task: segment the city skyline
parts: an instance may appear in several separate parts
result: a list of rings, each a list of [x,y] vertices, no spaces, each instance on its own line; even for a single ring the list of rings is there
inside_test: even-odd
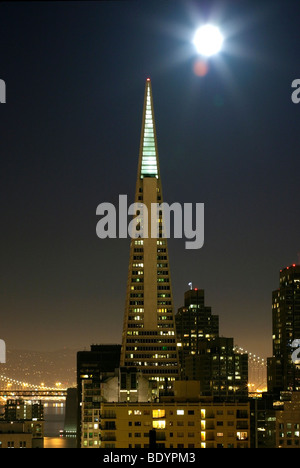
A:
[[[0,338],[6,341],[7,348],[46,350],[68,347],[79,350],[96,343],[121,343],[130,241],[126,239],[98,239],[96,233],[96,207],[101,202],[116,203],[122,192],[133,202],[136,167],[138,159],[145,77],[151,76],[165,202],[196,202],[205,204],[205,240],[202,249],[187,251],[181,238],[168,241],[175,314],[182,305],[190,284],[204,290],[207,302],[220,320],[220,335],[233,337],[238,345],[265,358],[272,355],[272,291],[277,289],[280,269],[298,262],[300,221],[298,214],[299,187],[298,128],[300,108],[291,99],[293,80],[299,77],[297,67],[297,9],[295,2],[274,2],[272,9],[267,3],[257,8],[246,2],[240,8],[227,1],[219,8],[212,2],[209,8],[205,2],[148,3],[144,6],[129,2],[76,3],[68,5],[57,2],[53,5],[40,3],[2,4],[2,33],[0,78],[5,80],[7,88],[6,104],[1,106],[2,205],[1,258],[2,295]],[[203,77],[195,74],[197,58],[189,39],[201,18],[217,14],[226,36],[224,52],[209,62],[208,72]]]

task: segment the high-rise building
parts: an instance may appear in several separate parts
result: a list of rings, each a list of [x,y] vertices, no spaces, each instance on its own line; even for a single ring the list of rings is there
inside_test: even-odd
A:
[[[95,409],[99,408],[100,402],[100,386],[103,381],[109,377],[113,377],[119,366],[120,354],[121,345],[107,344],[101,345],[92,345],[90,351],[79,351],[77,354],[77,446],[80,447],[82,431],[82,426],[85,422],[85,419],[89,417],[88,412],[95,408]],[[83,389],[86,381],[90,386],[89,390],[94,389],[93,398],[89,398],[89,408],[85,407],[87,414],[82,411],[83,407]]]
[[[299,367],[292,358],[293,354],[295,350],[294,345],[295,340],[300,340],[300,265],[293,264],[281,270],[280,275],[279,288],[272,293],[272,317],[273,339],[273,356],[268,359],[267,369],[268,377],[268,392],[277,394],[282,391],[295,391],[300,390],[300,371]]]
[[[202,349],[199,354],[192,354],[186,357],[185,364],[185,374],[186,378],[200,381],[202,395],[211,396],[216,400],[222,400],[231,401],[248,399],[248,354],[240,354],[235,351],[233,342],[233,338],[217,337],[211,340],[207,340],[202,343]]]
[[[178,349],[182,372],[182,376],[185,377],[185,357],[193,355],[198,355],[202,349],[202,344],[218,336],[219,334],[219,317],[216,315],[212,315],[211,307],[205,305],[205,297],[203,289],[194,288],[185,292],[184,297],[184,306],[179,308],[175,316],[176,329],[178,344]]]
[[[171,381],[179,378],[179,367],[174,316],[167,241],[162,210],[158,209],[153,217],[153,205],[158,206],[163,202],[161,178],[159,164],[151,82],[149,77],[146,81],[145,91],[137,178],[136,185],[135,202],[138,209],[136,219],[136,237],[131,238],[129,266],[120,363],[120,367],[133,367],[142,372],[145,377],[156,382],[158,389],[169,385]]]
[[[175,317],[179,356],[183,379],[200,381],[201,395],[211,396],[221,399],[239,399],[248,397],[248,354],[239,354],[235,351],[233,338],[219,337],[219,317],[211,313],[211,307],[205,305],[204,289],[193,288],[185,292],[184,299],[184,306],[179,308]]]

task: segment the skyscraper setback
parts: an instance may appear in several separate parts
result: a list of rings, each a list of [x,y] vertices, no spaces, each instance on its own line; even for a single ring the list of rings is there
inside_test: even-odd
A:
[[[137,225],[141,230],[141,237],[132,237],[131,241],[126,301],[123,328],[120,365],[126,367],[133,367],[142,372],[144,376],[156,382],[158,388],[164,386],[166,382],[178,379],[180,375],[176,335],[168,253],[167,239],[164,235],[164,225],[161,210],[158,214],[157,223],[155,227],[156,237],[143,232],[142,222],[137,211]],[[142,125],[135,198],[135,203],[146,206],[149,217],[146,224],[151,233],[151,204],[161,204],[163,200],[162,191],[153,104],[151,80],[147,77],[145,90]]]

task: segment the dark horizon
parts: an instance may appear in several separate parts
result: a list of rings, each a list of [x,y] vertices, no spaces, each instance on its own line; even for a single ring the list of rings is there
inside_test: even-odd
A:
[[[0,79],[6,80],[6,102],[0,108],[2,224],[1,235],[1,337],[9,349],[55,350],[64,347],[81,350],[93,344],[121,343],[129,253],[129,239],[99,239],[96,234],[96,208],[100,202],[117,203],[120,194],[126,194],[133,203],[139,150],[145,79],[151,77],[164,202],[205,203],[205,245],[197,251],[186,251],[183,239],[168,240],[175,314],[182,305],[189,282],[205,292],[205,302],[220,319],[220,335],[234,338],[234,343],[264,358],[272,355],[272,291],[278,288],[280,269],[300,261],[299,175],[300,161],[298,157],[300,106],[292,102],[292,80],[299,78],[298,22],[300,5],[294,1],[262,2],[255,6],[250,2],[168,2],[136,2],[1,2]],[[212,16],[225,34],[224,51],[209,61],[208,73],[203,77],[193,73],[197,55],[190,39],[201,20]]]

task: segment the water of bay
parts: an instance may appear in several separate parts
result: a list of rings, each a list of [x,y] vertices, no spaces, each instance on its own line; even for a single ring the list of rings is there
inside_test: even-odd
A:
[[[44,416],[45,420],[44,425],[44,448],[76,448],[76,437],[70,436],[62,436],[61,434],[64,429],[65,415],[65,406],[57,406],[49,405],[44,407]]]

